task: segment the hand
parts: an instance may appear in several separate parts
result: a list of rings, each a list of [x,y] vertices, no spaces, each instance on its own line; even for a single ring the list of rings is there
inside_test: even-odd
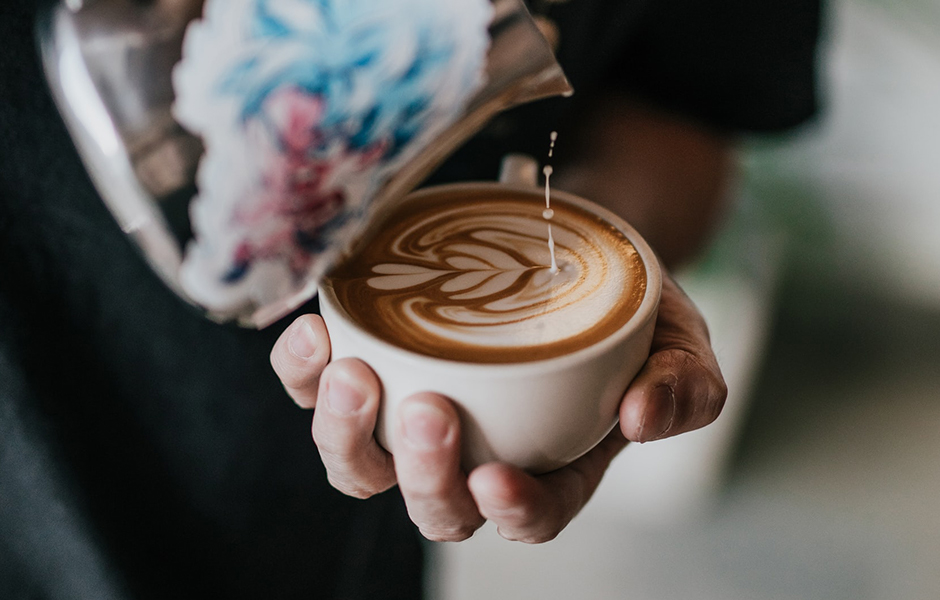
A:
[[[373,437],[381,390],[376,376],[364,362],[346,358],[329,363],[330,345],[326,329],[320,316],[307,315],[294,322],[277,341],[271,353],[272,365],[290,395],[300,407],[315,408],[312,433],[332,485],[350,496],[366,498],[398,484],[411,517],[426,538],[437,541],[459,541],[470,537],[488,518],[497,524],[499,533],[507,539],[535,543],[552,540],[589,500],[611,460],[629,441],[644,442],[664,438],[704,426],[718,417],[727,391],[710,346],[705,321],[676,283],[666,276],[651,356],[623,397],[619,425],[597,447],[569,466],[541,476],[532,476],[509,465],[493,463],[480,466],[467,475],[460,469],[460,424],[454,405],[440,394],[420,393],[404,401],[395,424],[403,441],[394,459]]]

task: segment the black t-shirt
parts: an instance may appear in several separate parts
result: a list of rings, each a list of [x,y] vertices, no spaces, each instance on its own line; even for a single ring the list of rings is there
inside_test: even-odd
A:
[[[821,0],[636,0],[606,1],[578,0],[531,0],[529,5],[558,25],[561,32],[557,56],[576,91],[571,98],[546,100],[519,107],[495,118],[491,126],[459,150],[431,181],[489,179],[496,177],[501,157],[507,152],[521,152],[544,157],[550,131],[559,130],[558,159],[564,160],[570,130],[576,128],[579,114],[588,109],[591,98],[604,89],[623,92],[711,128],[732,133],[766,133],[782,131],[804,123],[817,112],[815,61],[821,17]]]
[[[4,598],[419,598],[422,547],[395,490],[365,502],[346,498],[329,487],[309,434],[310,415],[292,406],[269,367],[267,354],[289,317],[261,332],[210,323],[173,296],[151,273],[105,209],[88,178],[46,90],[33,39],[36,4],[25,0],[0,4],[0,472],[0,596]],[[491,178],[504,151],[543,149],[552,120],[578,111],[579,100],[606,86],[617,86],[711,125],[731,130],[775,130],[798,124],[814,113],[813,66],[819,11],[815,0],[642,0],[619,2],[571,1],[541,6],[562,29],[559,57],[578,91],[574,100],[526,107],[503,117],[453,158],[438,178]]]

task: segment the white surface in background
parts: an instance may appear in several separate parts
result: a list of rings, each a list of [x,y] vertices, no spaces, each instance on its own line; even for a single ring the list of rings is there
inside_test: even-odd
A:
[[[826,274],[860,286],[870,286],[934,306],[940,304],[940,23],[923,20],[933,16],[940,18],[940,10],[924,12],[904,1],[881,7],[869,2],[845,1],[831,3],[830,36],[832,42],[825,71],[828,92],[824,100],[825,117],[819,129],[802,143],[758,153],[758,159],[774,178],[808,187],[828,218],[826,225],[832,237],[826,245],[806,253]]]

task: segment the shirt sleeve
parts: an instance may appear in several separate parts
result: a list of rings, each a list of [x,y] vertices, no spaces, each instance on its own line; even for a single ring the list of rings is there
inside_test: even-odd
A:
[[[798,125],[810,118],[817,111],[816,58],[822,9],[818,0],[662,0],[649,3],[632,35],[627,38],[621,59],[608,75],[609,83],[642,96],[667,109],[683,113],[708,124],[731,131],[752,132],[778,131]]]

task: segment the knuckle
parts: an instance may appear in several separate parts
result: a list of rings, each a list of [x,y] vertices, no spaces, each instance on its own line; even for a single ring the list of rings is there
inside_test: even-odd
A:
[[[270,356],[270,363],[275,373],[283,383],[285,376],[288,376],[291,369],[286,363],[279,344],[272,349]]]
[[[319,378],[318,374],[299,374],[290,368],[286,368],[273,359],[272,362],[276,374],[288,396],[300,407],[305,409],[314,408],[316,404],[317,394],[319,383]]]
[[[652,365],[656,370],[662,373],[669,373],[673,376],[681,378],[682,374],[692,370],[697,371],[701,366],[695,356],[690,352],[684,349],[676,348],[672,348],[667,350],[661,350],[654,355],[654,361]]]
[[[388,489],[395,484],[394,469],[387,455],[374,456],[375,452],[370,452],[367,443],[357,439],[348,439],[341,436],[319,434],[314,426],[314,441],[317,445],[321,460],[327,472],[327,478],[330,485],[345,495],[360,499],[367,499]]]
[[[449,476],[449,471],[438,463],[424,463],[413,461],[408,461],[406,457],[398,456],[395,464],[400,484],[410,497],[417,501],[426,502],[436,501],[447,497],[452,491],[452,481]]]
[[[270,362],[275,373],[281,382],[288,390],[295,389],[307,389],[318,385],[320,377],[327,365],[327,358],[316,355],[305,362],[289,355],[283,344],[279,344],[271,351]]]
[[[710,396],[708,404],[709,408],[709,412],[712,421],[718,418],[723,409],[728,395],[728,388],[723,378],[719,376],[715,376],[713,383],[711,387],[712,392]]]
[[[315,409],[317,402],[317,394],[314,392],[304,393],[300,393],[296,391],[286,390],[289,396],[297,406],[303,409]]]
[[[409,498],[416,502],[427,503],[439,502],[448,498],[453,492],[453,484],[445,473],[441,473],[437,471],[416,473],[409,473],[407,469],[399,471],[399,483]]]
[[[698,369],[692,372],[700,383],[696,388],[697,392],[695,400],[700,414],[703,421],[702,425],[706,425],[717,419],[723,409],[728,393],[727,385],[717,368],[711,368],[696,361]]]
[[[313,432],[313,439],[319,450],[324,461],[332,465],[350,465],[356,462],[362,453],[362,444],[360,440],[355,439],[337,428],[325,427],[322,420],[317,420],[315,412]]]
[[[345,478],[337,477],[332,474],[328,474],[328,480],[331,486],[345,495],[358,499],[365,500],[375,495],[379,490],[361,484],[357,482],[352,482]]]
[[[696,378],[698,385],[694,386],[695,394],[693,400],[696,413],[700,422],[698,426],[708,425],[717,419],[722,411],[728,394],[728,388],[717,367],[713,368],[703,364],[696,357],[690,357],[697,368],[690,370],[691,376]]]
[[[301,389],[309,387],[318,383],[320,373],[319,369],[311,369],[304,367],[282,364],[275,364],[275,372],[283,385],[289,389]]]

